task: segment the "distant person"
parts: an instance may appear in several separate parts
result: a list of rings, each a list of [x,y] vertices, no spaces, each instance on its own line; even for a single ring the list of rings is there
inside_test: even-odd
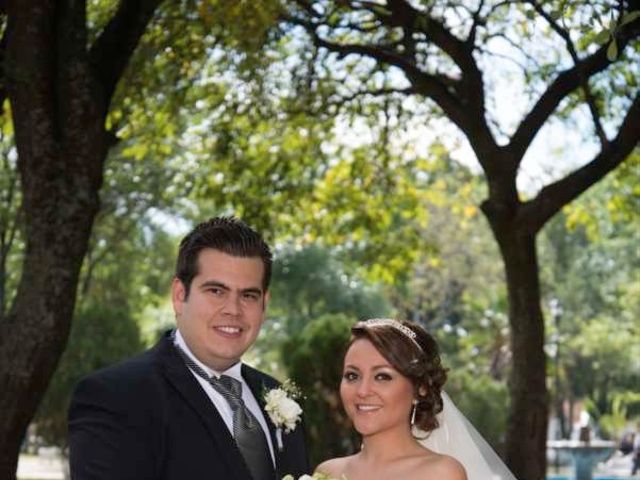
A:
[[[286,474],[301,475],[310,471],[300,422],[285,429],[275,424],[265,412],[265,392],[278,386],[275,380],[241,362],[241,357],[256,339],[265,318],[272,261],[271,251],[260,235],[240,220],[230,217],[217,217],[198,225],[181,241],[172,288],[172,300],[178,328],[165,335],[156,346],[139,356],[93,374],[79,383],[73,397],[69,412],[70,467],[73,480],[278,480]]]
[[[376,479],[403,480],[486,480],[491,479],[516,480],[497,456],[442,391],[446,378],[446,371],[441,364],[437,342],[423,328],[414,323],[389,319],[371,319],[352,326],[352,336],[344,360],[340,394],[344,409],[362,438],[362,449],[354,455],[327,460],[317,467],[317,471],[337,479],[360,480]]]
[[[636,427],[636,431],[634,436],[632,454],[632,468],[631,475],[634,476],[640,469],[640,423],[639,421]]]

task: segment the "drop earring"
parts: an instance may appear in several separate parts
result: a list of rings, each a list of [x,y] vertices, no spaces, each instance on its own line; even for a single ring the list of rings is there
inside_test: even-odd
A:
[[[418,403],[416,399],[414,399],[412,403],[413,404],[412,409],[410,424],[412,426],[414,426],[415,422],[416,413],[417,407],[417,403]]]

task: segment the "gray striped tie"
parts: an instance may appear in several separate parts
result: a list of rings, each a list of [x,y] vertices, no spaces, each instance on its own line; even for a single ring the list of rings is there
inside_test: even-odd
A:
[[[175,345],[177,350],[189,368],[195,373],[209,382],[216,391],[225,398],[233,412],[233,434],[237,445],[251,473],[253,480],[275,480],[275,474],[267,440],[263,431],[257,419],[246,406],[242,398],[242,383],[236,379],[226,375],[221,375],[220,378],[211,377],[190,358],[179,346]]]

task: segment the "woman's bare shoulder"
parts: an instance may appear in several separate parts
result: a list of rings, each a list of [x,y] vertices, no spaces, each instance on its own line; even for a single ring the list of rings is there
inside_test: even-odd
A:
[[[348,456],[344,457],[339,457],[330,459],[323,462],[316,467],[315,472],[320,473],[327,475],[331,477],[338,478],[344,473],[346,466],[349,461],[353,456]]]
[[[428,478],[437,478],[445,480],[467,480],[467,475],[465,470],[461,463],[451,456],[438,454],[435,460],[431,462],[430,466],[432,469]]]

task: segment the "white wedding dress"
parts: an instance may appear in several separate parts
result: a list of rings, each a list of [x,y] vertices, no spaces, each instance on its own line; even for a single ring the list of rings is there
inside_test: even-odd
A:
[[[427,448],[441,454],[446,454],[457,459],[464,466],[467,473],[468,480],[517,480],[490,446],[466,418],[457,408],[446,393],[442,392],[443,402],[443,410],[437,417],[440,426],[429,434],[418,430],[415,435],[419,438],[425,438],[419,442]]]

